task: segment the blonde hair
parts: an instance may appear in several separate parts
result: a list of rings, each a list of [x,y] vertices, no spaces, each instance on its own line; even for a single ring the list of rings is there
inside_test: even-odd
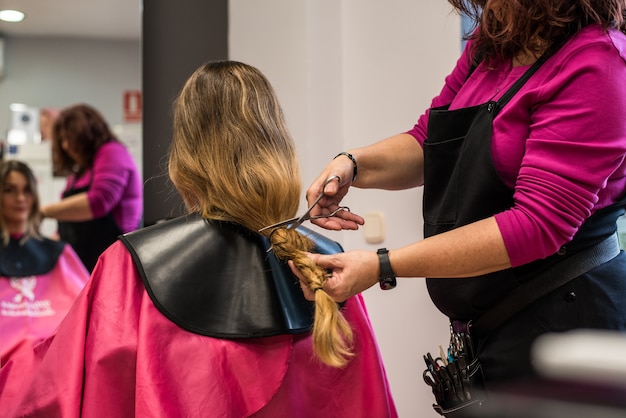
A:
[[[238,223],[253,231],[294,216],[298,209],[301,190],[300,171],[293,142],[286,126],[282,110],[272,87],[264,75],[254,67],[235,61],[216,61],[203,64],[188,79],[175,104],[173,134],[168,167],[170,177],[190,211],[200,212],[204,218]],[[335,303],[323,290],[315,291],[315,317],[313,329],[314,352],[326,364],[337,367],[344,366],[351,355],[352,331]],[[312,290],[320,289],[326,279],[326,272],[307,258],[305,252],[312,248],[312,242],[294,230],[281,229],[267,232],[275,254],[283,261],[291,259],[304,274]]]

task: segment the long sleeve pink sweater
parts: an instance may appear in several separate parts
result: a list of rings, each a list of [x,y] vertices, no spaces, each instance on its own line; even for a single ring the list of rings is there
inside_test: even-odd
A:
[[[494,121],[491,149],[495,169],[507,185],[514,189],[514,206],[495,215],[513,267],[551,255],[571,239],[585,220],[594,212],[613,203],[625,193],[626,181],[626,35],[616,31],[605,32],[599,26],[591,25],[575,36],[549,59],[500,112]],[[457,109],[496,100],[524,73],[528,66],[513,67],[507,62],[488,70],[482,63],[467,80],[470,58],[467,47],[453,71],[446,79],[444,88],[432,102],[432,107],[450,104],[450,109]],[[421,143],[426,139],[428,110],[409,133]]]
[[[79,179],[68,178],[67,188],[74,182],[73,187],[77,188],[86,187],[91,180],[91,186],[87,194],[88,200],[94,217],[98,218],[111,213],[123,233],[129,232],[138,228],[143,214],[143,204],[142,181],[140,174],[132,156],[123,144],[118,142],[108,142],[101,146],[96,153],[92,169],[87,171]]]

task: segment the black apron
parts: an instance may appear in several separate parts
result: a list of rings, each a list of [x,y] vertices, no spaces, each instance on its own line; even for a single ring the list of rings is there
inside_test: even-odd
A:
[[[456,110],[448,110],[448,106],[430,109],[427,138],[424,144],[425,173],[423,206],[424,220],[424,236],[429,237],[494,215],[513,206],[513,190],[506,186],[494,168],[491,155],[491,144],[493,121],[499,112],[548,58],[547,53],[534,63],[499,100]],[[616,258],[594,270],[602,270],[602,277],[593,277],[587,273],[533,303],[508,321],[496,331],[478,341],[479,356],[487,381],[532,374],[529,355],[531,344],[535,337],[547,331],[584,327],[603,328],[626,328],[626,309],[619,309],[626,301],[626,284],[620,278],[626,270],[623,253]],[[552,256],[526,265],[471,278],[427,279],[428,291],[436,307],[453,320],[469,321],[476,319],[522,283],[567,257],[571,257],[615,233],[617,218],[624,213],[624,200],[594,214],[579,230],[573,240]],[[604,303],[591,300],[600,293],[612,303]],[[606,289],[600,290],[599,281]],[[585,312],[586,318],[581,318],[581,312]]]
[[[86,267],[91,273],[101,253],[114,243],[122,232],[114,218],[111,212],[104,216],[87,221],[79,222],[58,221],[58,230],[61,240],[70,244]],[[89,190],[91,183],[88,186],[80,188],[73,188],[73,184],[68,190],[63,193],[63,198],[78,194]]]

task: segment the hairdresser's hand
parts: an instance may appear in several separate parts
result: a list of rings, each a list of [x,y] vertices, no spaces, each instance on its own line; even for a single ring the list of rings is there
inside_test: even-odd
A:
[[[343,198],[348,192],[349,188],[352,184],[353,174],[353,164],[351,160],[344,156],[339,156],[331,161],[322,172],[320,176],[314,181],[308,189],[306,195],[306,199],[310,206],[323,190],[325,195],[311,212],[312,216],[327,215],[338,209]],[[360,216],[349,211],[338,211],[336,215],[328,218],[311,219],[311,222],[323,228],[331,230],[356,230],[359,226],[364,224],[364,219]],[[334,176],[339,178],[329,182],[324,186],[327,180]]]
[[[373,251],[357,250],[329,255],[314,254],[310,253],[307,255],[318,265],[328,270],[332,270],[332,274],[328,279],[323,287],[324,291],[328,294],[337,302],[342,302],[355,295],[369,288],[378,282],[379,268],[379,263],[377,254]],[[299,279],[304,295],[307,300],[314,300],[315,294],[308,286],[305,278],[295,266],[293,262],[289,261],[288,263],[292,271]]]

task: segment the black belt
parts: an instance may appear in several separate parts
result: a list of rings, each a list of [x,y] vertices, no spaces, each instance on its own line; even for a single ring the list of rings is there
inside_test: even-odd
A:
[[[526,306],[577,277],[611,260],[620,253],[619,241],[616,232],[598,243],[558,263],[517,287],[511,293],[482,315],[476,320],[471,322],[471,333],[479,336],[483,336],[503,323]]]

